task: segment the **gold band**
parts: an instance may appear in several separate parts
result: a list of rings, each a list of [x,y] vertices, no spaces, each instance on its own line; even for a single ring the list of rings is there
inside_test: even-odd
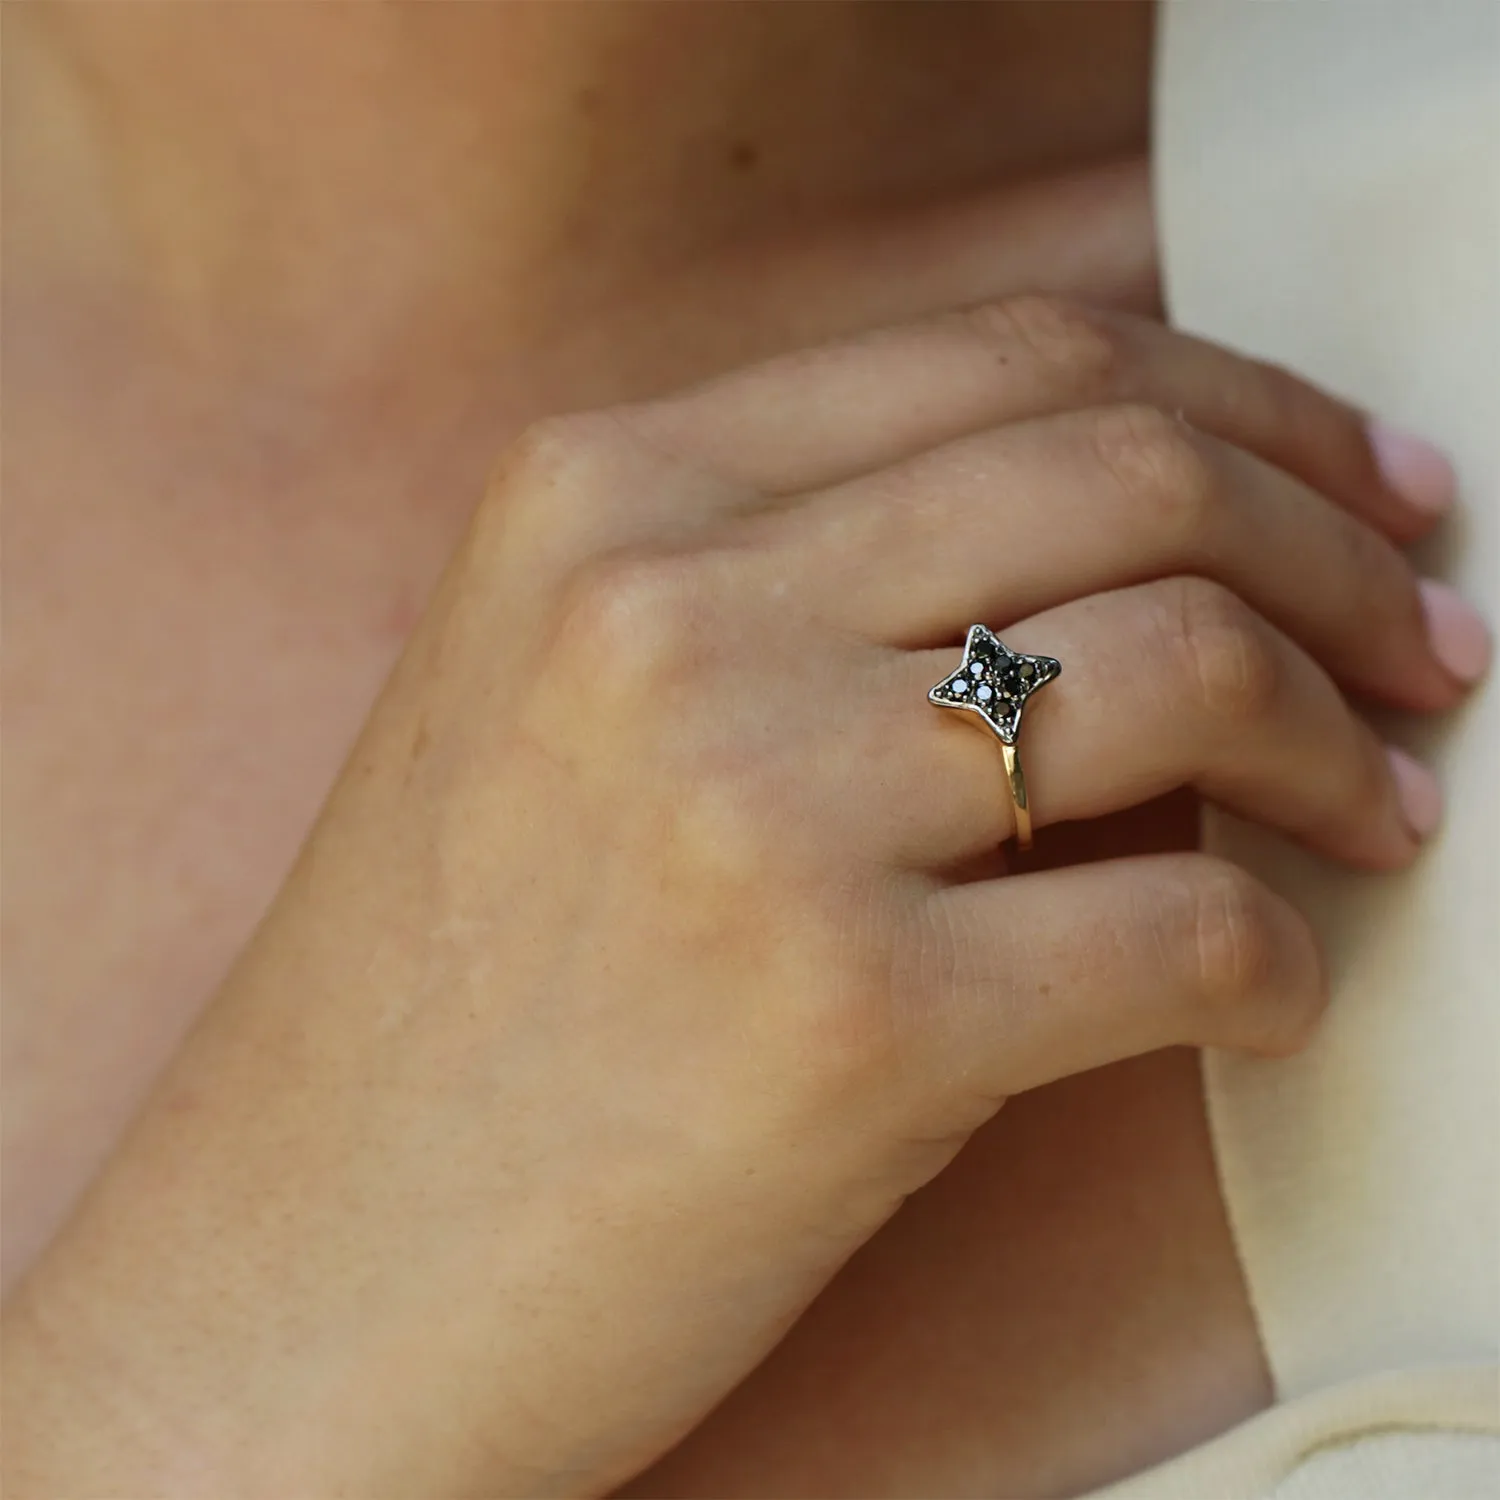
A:
[[[1013,744],[1002,741],[1001,746],[1004,759],[1007,784],[1013,804],[1015,817],[1015,836],[1017,847],[1022,850],[1029,850],[1033,845],[1032,820],[1028,804],[1026,783],[1017,747]]]
[[[1023,710],[1031,694],[1061,674],[1061,663],[1054,658],[1012,651],[986,625],[975,624],[968,629],[962,663],[928,691],[928,701],[940,707],[977,716],[1001,743],[1008,787],[1014,809],[1015,841],[1020,851],[1032,848],[1033,830],[1025,778],[1016,744]]]

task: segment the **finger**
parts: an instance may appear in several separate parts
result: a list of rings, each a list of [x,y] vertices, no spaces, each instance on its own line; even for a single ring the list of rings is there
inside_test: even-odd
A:
[[[1326,984],[1316,942],[1305,920],[1289,903],[1240,868],[1206,854],[1184,853],[1145,856],[935,889],[898,940],[894,1003],[898,1014],[920,1016],[929,1063],[990,1101],[1131,1055],[1174,1044],[1219,1046],[1279,1056],[1305,1044],[1326,1002]]]
[[[1103,311],[1049,297],[1026,295],[785,357],[719,379],[665,400],[625,409],[624,420],[650,441],[764,494],[785,495],[867,474],[966,434],[1049,413],[1126,401],[1153,405],[1275,464],[1401,541],[1429,529],[1440,497],[1422,489],[1425,504],[1411,504],[1382,477],[1365,414],[1285,372],[1125,313]]]
[[[956,637],[975,619],[999,626],[1080,595],[1182,572],[1198,572],[1232,588],[1315,655],[1341,683],[1363,693],[1419,711],[1449,707],[1463,689],[1435,652],[1418,578],[1395,545],[1284,471],[1149,407],[1130,405],[1066,413],[960,439],[871,477],[828,490],[796,510],[766,519],[790,559],[815,583],[823,612],[838,623],[895,644],[918,644]]]
[[[1395,868],[1409,861],[1436,817],[1436,788],[1414,762],[1395,766],[1375,733],[1352,713],[1330,678],[1302,650],[1226,589],[1201,579],[1186,577],[1094,596],[1032,618],[1005,632],[1005,643],[1015,650],[1054,656],[1063,663],[1062,675],[1027,700],[1019,737],[1032,818],[1036,825],[1115,812],[1184,785],[1241,815],[1282,830],[1328,856],[1367,868]],[[969,859],[1011,835],[1013,817],[997,743],[976,714],[949,711],[925,702],[925,691],[954,670],[955,651],[909,653],[893,661],[891,700],[879,702],[877,716],[890,743],[878,766],[885,817],[876,832],[894,842],[896,856],[929,866]],[[871,792],[862,780],[853,790],[868,800]]]

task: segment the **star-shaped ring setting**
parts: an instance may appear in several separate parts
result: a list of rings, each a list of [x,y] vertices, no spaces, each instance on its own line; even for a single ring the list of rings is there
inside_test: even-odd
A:
[[[995,634],[981,624],[973,624],[968,631],[962,663],[928,692],[929,701],[942,707],[977,713],[1006,746],[1015,746],[1023,709],[1031,694],[1061,674],[1061,663],[1052,657],[1014,653]]]

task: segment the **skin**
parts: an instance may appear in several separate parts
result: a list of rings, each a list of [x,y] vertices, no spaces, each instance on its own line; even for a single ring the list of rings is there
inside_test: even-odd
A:
[[[1136,144],[1144,101],[1128,73],[1094,81],[1090,130],[1028,83],[1035,58],[1079,47],[1053,32],[1050,7],[968,12],[929,32],[833,6],[804,42],[782,32],[802,11],[716,6],[718,34],[698,35],[700,7],[565,7],[534,27],[528,7],[218,7],[210,24],[181,6],[15,7],[6,23],[6,611],[4,1272],[8,1285],[53,1233],[273,896],[507,441],[538,415],[642,395],[788,348],[1036,285],[1150,307],[1156,278],[1144,172],[1110,167],[1033,191],[1003,186],[1018,169]],[[735,101],[723,154],[701,181],[639,180],[617,198],[601,135],[644,170],[702,124],[703,91]],[[798,131],[820,149],[770,150],[756,94],[765,70],[797,83]],[[1144,65],[1146,31],[1105,6],[1083,55],[1111,68],[1123,51]],[[672,68],[677,110],[644,111],[614,49],[626,45],[658,77]],[[540,261],[510,249],[516,223],[549,240]],[[697,82],[703,49],[744,71]],[[754,171],[729,161],[733,140],[763,143]],[[317,97],[282,84],[316,57]],[[413,213],[406,185],[432,181],[434,198]],[[878,144],[898,132],[911,140],[909,165]],[[963,86],[926,97],[962,60]],[[525,115],[525,130],[494,110],[501,95]],[[1026,19],[1019,39],[991,29],[1007,16]],[[843,79],[851,48],[871,76]],[[830,204],[812,227],[803,203]]]
[[[227,525],[216,510],[201,522],[193,516],[180,542],[173,564],[171,594],[187,612],[181,620],[164,612],[156,629],[165,632],[159,640],[144,631],[135,638],[139,641],[136,675],[111,673],[127,689],[120,697],[121,725],[128,745],[130,726],[139,718],[136,699],[128,686],[154,673],[159,679],[160,663],[171,664],[168,681],[176,684],[183,701],[192,704],[187,723],[217,724],[216,737],[228,746],[255,746],[254,763],[259,767],[265,759],[267,708],[272,710],[271,722],[295,726],[295,732],[279,731],[287,736],[284,748],[270,758],[273,766],[279,761],[333,765],[348,727],[364,712],[364,703],[414,610],[413,601],[425,593],[424,574],[442,558],[451,542],[444,539],[463,524],[462,490],[466,468],[470,471],[485,461],[502,434],[481,422],[445,447],[444,466],[452,465],[445,482],[426,487],[439,493],[458,493],[446,520],[431,515],[431,508],[410,514],[400,494],[391,494],[390,465],[378,461],[387,455],[378,448],[367,473],[341,466],[281,467],[280,474],[294,479],[293,494],[302,494],[308,503],[289,510],[284,477],[279,480],[278,506],[263,510],[269,502],[262,477],[239,483],[240,464],[209,466],[202,493],[213,493],[217,487],[226,504],[225,516],[250,515],[263,529],[245,533],[239,520]],[[653,384],[733,361],[736,357],[944,305],[956,305],[1027,285],[1067,284],[1070,278],[1079,284],[1077,289],[1087,288],[1099,301],[1149,300],[1149,237],[1132,240],[1127,232],[1113,237],[1098,232],[1099,224],[1128,226],[1136,222],[1129,195],[1121,195],[1118,174],[1081,181],[1080,185],[1046,198],[1053,207],[1043,210],[1035,195],[965,198],[952,209],[891,217],[887,252],[903,274],[890,279],[850,277],[844,267],[863,267],[868,260],[870,231],[863,227],[843,238],[837,232],[786,248],[774,247],[747,256],[741,252],[714,266],[712,273],[685,278],[655,301],[637,298],[628,310],[604,319],[590,332],[596,343],[583,345],[559,335],[546,336],[518,333],[515,320],[508,321],[504,309],[490,310],[513,351],[519,349],[527,358],[516,357],[529,376],[545,389],[526,398],[546,404],[570,405],[565,392],[599,396],[597,381],[617,388]],[[1199,1352],[1203,1367],[1215,1370],[1225,1387],[1209,1399],[1198,1400],[1184,1425],[1179,1414],[1160,1413],[1146,1428],[1146,1444],[1138,1437],[1084,1454],[1079,1465],[1058,1467],[1058,1445],[1038,1441],[1030,1452],[1026,1444],[1027,1433],[1018,1430],[993,1434],[995,1442],[986,1450],[983,1435],[994,1414],[976,1408],[972,1398],[975,1389],[1002,1390],[1008,1355],[1003,1352],[997,1363],[1002,1379],[994,1380],[995,1366],[987,1364],[981,1378],[965,1377],[963,1335],[954,1330],[944,1342],[942,1353],[929,1366],[940,1373],[933,1387],[950,1393],[950,1403],[938,1410],[941,1431],[936,1442],[919,1434],[895,1433],[911,1492],[921,1492],[923,1477],[966,1468],[981,1488],[994,1474],[1020,1473],[1018,1484],[1002,1486],[1015,1492],[1021,1483],[1048,1488],[1075,1486],[1108,1471],[1110,1466],[1145,1460],[1152,1456],[1151,1443],[1172,1443],[1186,1427],[1190,1441],[1193,1433],[1212,1430],[1256,1400],[1258,1374],[1251,1335],[1249,1360],[1234,1355],[1236,1327],[1242,1340],[1245,1328],[1240,1290],[1213,1193],[1212,1172],[1205,1152],[1185,1151],[1181,1162],[1183,1182],[1205,1184],[1209,1193],[1186,1196],[1169,1176],[1164,1196],[1161,1178],[1140,1177],[1140,1155],[1127,1158],[1137,1165],[1137,1180],[1147,1198],[1154,1191],[1166,1221],[1192,1236],[1192,1243],[1209,1246],[1208,1265],[1217,1266],[1225,1274],[1207,1275],[1193,1289],[1202,1294],[1202,1307],[1218,1310],[1218,1318],[1208,1321],[1218,1334],[1230,1334],[1229,1340],[1215,1339],[1207,1351]],[[181,957],[173,958],[177,971],[166,988],[176,992],[175,1013],[172,1007],[162,1007],[162,976],[142,966],[133,982],[139,998],[121,1010],[84,1010],[92,1018],[117,1015],[123,1033],[142,1054],[133,1069],[95,1069],[103,1086],[104,1108],[81,1108],[78,1103],[67,1106],[62,1117],[70,1122],[74,1142],[71,1159],[77,1164],[99,1149],[95,1142],[108,1139],[111,1119],[118,1119],[120,1098],[149,1074],[151,1053],[166,1051],[177,1023],[172,1016],[186,1014],[200,1003],[205,988],[212,988],[208,976],[254,917],[256,880],[273,885],[275,868],[290,842],[295,841],[310,810],[310,803],[320,792],[318,775],[302,776],[288,783],[297,792],[289,803],[283,795],[267,795],[274,789],[266,784],[258,804],[281,810],[269,823],[257,819],[251,830],[253,837],[241,845],[250,857],[229,863],[228,878],[212,888],[207,940],[200,936],[201,956],[184,970]],[[314,623],[311,654],[303,644],[295,659],[301,664],[295,673],[282,669],[282,692],[289,686],[295,696],[270,706],[258,701],[246,685],[253,679],[251,664],[275,658],[264,632],[244,631],[245,641],[229,659],[239,658],[247,664],[243,672],[232,672],[230,689],[213,715],[206,715],[202,686],[220,679],[225,661],[223,653],[205,652],[201,665],[184,651],[182,624],[194,620],[192,574],[202,570],[196,559],[219,556],[223,539],[279,537],[278,548],[292,542],[292,555],[304,560],[306,581],[292,596],[294,617]],[[839,1307],[857,1307],[860,1285],[882,1289],[888,1294],[891,1286],[932,1287],[931,1264],[946,1258],[951,1265],[956,1247],[967,1244],[983,1245],[994,1238],[983,1214],[971,1211],[979,1198],[977,1191],[961,1192],[949,1205],[967,1205],[967,1208],[940,1206],[944,1200],[933,1196],[938,1184],[912,1200],[885,1236],[878,1236],[835,1286],[828,1299],[818,1304],[826,1337],[819,1343],[817,1319],[803,1323],[794,1338],[781,1346],[773,1362],[742,1389],[758,1402],[762,1434],[787,1431],[787,1412],[806,1409],[806,1401],[797,1395],[796,1371],[830,1357],[838,1361],[837,1350],[849,1348],[846,1329],[841,1329]],[[1087,1183],[1089,1163],[1099,1161],[1098,1136],[1071,1140],[1054,1114],[1051,1131],[1046,1128],[1045,1093],[1012,1107],[984,1134],[982,1141],[1004,1144],[1007,1134],[996,1130],[1012,1117],[1022,1124],[1008,1133],[1015,1149],[986,1154],[975,1144],[958,1164],[991,1162],[991,1168],[982,1181],[1011,1188],[1005,1196],[1012,1213],[1020,1215],[1026,1203],[1035,1204],[1032,1212],[1023,1214],[1030,1233],[1016,1234],[1014,1219],[1010,1219],[1010,1237],[1020,1247],[1014,1259],[1007,1259],[1005,1267],[1028,1286],[1060,1284],[1055,1259],[1046,1254],[1050,1234],[1066,1239],[1066,1215],[1047,1214],[1045,1203],[1025,1195],[1026,1174],[1022,1165],[1027,1159],[1044,1160],[1048,1151],[1073,1171],[1072,1181]],[[86,1358],[68,1376],[47,1375],[50,1357],[34,1349],[31,1357],[26,1354],[26,1340],[34,1338],[44,1349],[49,1344],[45,1332],[35,1332],[47,1318],[38,1318],[37,1308],[71,1309],[53,1331],[67,1326],[67,1317],[77,1316],[86,1323],[99,1316],[97,1299],[87,1288],[104,1282],[128,1305],[132,1298],[129,1246],[124,1260],[107,1265],[105,1255],[91,1270],[77,1270],[93,1258],[92,1250],[65,1253],[62,1262],[52,1257],[52,1265],[67,1264],[71,1255],[74,1272],[50,1272],[45,1263],[22,1306],[21,1327],[32,1326],[33,1333],[21,1335],[21,1371],[39,1372],[36,1401],[25,1419],[37,1441],[22,1464],[39,1463],[33,1478],[50,1462],[88,1462],[89,1455],[66,1455],[56,1448],[57,1428],[48,1436],[48,1405],[54,1418],[66,1417],[70,1381],[74,1397],[86,1388],[98,1392],[98,1369],[91,1370]],[[1201,1118],[1197,1113],[1191,1059],[1182,1054],[1162,1054],[1159,1061],[1115,1071],[1111,1083],[1073,1095],[1072,1120],[1090,1117],[1084,1100],[1092,1099],[1101,1121],[1107,1120],[1117,1139],[1121,1120],[1126,1122],[1126,1135],[1149,1153],[1153,1141],[1151,1112],[1141,1108],[1142,1101],[1165,1092],[1166,1097],[1187,1101],[1193,1107],[1175,1121],[1177,1128],[1156,1127],[1155,1140],[1202,1145]],[[243,361],[247,349],[246,329],[265,327],[265,312],[285,314],[279,322],[272,318],[282,353],[313,353],[311,342],[304,351],[297,350],[296,300],[267,300],[263,293],[285,290],[269,278],[264,288],[196,278],[182,279],[198,292],[205,284],[220,293],[205,304],[181,297],[151,307],[169,306],[175,313],[176,348],[183,348],[182,336],[196,359],[212,355],[219,341],[208,334],[218,333],[224,345]],[[87,473],[86,457],[67,441],[79,414],[77,389],[70,388],[67,400],[48,404],[46,382],[30,381],[23,387],[31,398],[28,414],[45,419],[24,427],[40,434],[41,449],[34,445],[21,472],[53,477],[68,475],[67,492],[87,495],[94,492],[103,493],[96,477]],[[1022,1389],[1047,1388],[1048,1352],[1062,1347],[1061,1320],[1043,1323],[1031,1345],[1024,1340],[1027,1326],[1037,1326],[1018,1313],[1018,1306],[1035,1299],[1009,1295],[1009,1286],[995,1283],[994,1290],[986,1295],[984,1325],[1009,1331]],[[1382,507],[1373,517],[1396,536],[1414,535],[1421,523],[1396,505],[1372,478],[1360,439],[1346,435],[1342,440],[1343,461],[1306,476],[1325,487],[1337,479],[1347,486],[1340,497],[1350,504],[1359,499]],[[171,432],[171,423],[191,409],[185,390],[174,388],[172,378],[137,383],[135,398],[145,403],[139,412],[129,412],[104,449],[117,460],[110,468],[118,476],[118,456],[131,454],[132,442],[142,432]],[[726,1459],[742,1481],[754,1489],[753,1461],[743,1452],[736,1456],[735,1433],[748,1433],[755,1429],[730,1411],[729,1441],[717,1444],[718,1459],[715,1458],[715,1445],[710,1428],[726,1432],[721,1416],[710,1422],[696,1448],[691,1447],[674,1460],[675,1468],[661,1473],[690,1488],[695,1477]],[[124,1238],[139,1247],[149,1245],[153,1256],[159,1257],[164,1241],[177,1241],[170,1197],[153,1184],[149,1165],[145,1179],[116,1190],[115,1199],[146,1206],[135,1209],[136,1225]],[[335,430],[322,435],[319,452],[370,451],[370,437],[376,430],[365,423],[359,386],[346,386],[337,370],[313,368],[327,391],[346,392],[332,411],[349,426],[342,438]],[[199,912],[157,905],[158,936],[145,941],[133,931],[129,946],[143,957],[156,954],[181,955],[187,933],[200,934]],[[1160,1314],[1129,1330],[1119,1345],[1139,1356],[1141,1349],[1160,1347],[1163,1331],[1182,1326],[1183,1301],[1129,1298],[1132,1305],[1155,1309]],[[110,358],[135,351],[137,334],[128,319],[117,347],[102,349],[94,342],[63,346],[70,355],[81,355],[64,363],[71,388],[80,368],[95,371],[106,385]],[[627,354],[638,342],[643,313],[666,318],[676,335],[672,341],[676,368],[664,368],[660,358],[635,356],[636,364],[622,369],[622,350]],[[892,1469],[879,1440],[871,1441],[869,1432],[854,1424],[858,1446],[852,1444],[836,1468],[840,1471],[828,1484],[829,1493],[846,1483],[851,1492],[872,1493],[870,1488],[861,1488],[857,1470],[863,1460]],[[761,1469],[761,1492],[781,1485],[795,1486],[799,1474],[806,1474],[817,1445],[818,1432],[799,1454],[794,1441],[780,1441],[773,1463]],[[241,593],[233,602],[224,598],[221,584],[204,619],[254,621],[261,601],[260,580],[252,575],[240,579]],[[465,363],[464,350],[436,337],[431,373],[438,378],[424,387],[441,395],[455,386],[461,387],[471,366]],[[763,318],[754,329],[736,321],[736,288],[771,285],[777,289],[768,328]],[[1102,1195],[1093,1195],[1089,1215],[1072,1227],[1102,1249],[1109,1245],[1108,1224],[1131,1221],[1131,1203],[1112,1208],[1107,1202],[1101,1219],[1098,1201]],[[1143,1252],[1115,1263],[1134,1267],[1131,1285],[1146,1288],[1171,1284],[1173,1278],[1154,1274],[1149,1244],[1138,1232],[1126,1232],[1124,1244]],[[135,474],[118,498],[130,502],[118,511],[144,526],[150,511],[143,512],[139,502],[151,489],[148,470],[139,459],[125,474]],[[1117,1388],[1111,1385],[1110,1370],[1118,1365],[1118,1347],[1102,1342],[1089,1366],[1100,1376],[1099,1400],[1117,1405]],[[187,1464],[188,1489],[194,1478],[192,1464],[220,1465],[224,1460],[211,1436],[195,1453],[192,1440],[169,1458],[172,1465]],[[164,741],[159,728],[143,740],[141,761],[126,784],[146,790],[158,768],[153,764]],[[502,486],[486,502],[486,514],[513,517],[524,510],[525,486]],[[344,563],[348,584],[329,589],[328,562],[347,555],[349,536],[369,537],[369,554],[355,553],[357,568]],[[900,1396],[900,1380],[868,1383],[867,1398],[861,1408],[867,1418]],[[549,1472],[577,1476],[580,1468],[589,1473],[590,1483],[602,1482],[577,1455],[524,1460]],[[177,1102],[171,1108],[216,1115],[225,1096],[215,1087],[212,1104],[206,1106],[196,1087],[171,1095]],[[243,1151],[244,1131],[234,1130],[235,1145],[230,1157],[242,1165],[231,1172],[229,1180],[254,1185],[254,1154]],[[56,1192],[61,1179],[65,1193],[70,1174],[34,1153],[32,1179],[47,1184],[45,1191]],[[55,350],[56,321],[45,316],[56,303],[22,301],[24,313],[37,315],[38,328],[50,337],[43,344]],[[64,658],[62,677],[84,687],[93,679],[76,669],[91,650],[86,635],[70,659]],[[152,1378],[146,1386],[162,1391],[162,1400],[171,1406],[171,1393],[198,1356],[186,1350],[184,1368],[166,1372],[158,1385]],[[101,962],[101,975],[92,985],[73,980],[62,987],[69,994],[105,993],[111,987],[103,975],[118,972],[117,964]],[[71,1064],[73,1098],[96,1106],[99,1090],[89,1087],[88,1073]],[[364,370],[374,347],[367,339],[336,350],[352,367]],[[596,270],[599,265],[627,266],[630,260],[628,246],[615,248],[612,254],[573,262]],[[441,325],[444,304],[413,290],[413,301],[429,320]],[[610,484],[611,495],[622,499],[620,514],[636,517],[636,500],[624,502],[622,498],[633,493],[624,476]],[[183,849],[190,851],[204,847],[203,821],[183,825]],[[55,972],[68,945],[60,940],[50,960],[44,950],[34,959],[39,972]],[[206,1283],[225,1270],[209,1256],[192,1255],[192,1266],[199,1267]],[[251,1283],[241,1289],[251,1305],[267,1306],[280,1298],[284,1286],[278,1282],[276,1296],[269,1299]],[[146,853],[121,858],[111,868],[137,872],[152,866]],[[380,628],[351,634],[344,624],[352,609],[361,618],[374,618]],[[346,1251],[368,1245],[365,1226],[346,1225]],[[99,575],[102,583],[116,575],[118,549],[101,558]],[[1006,251],[1009,259],[998,265],[993,246],[1001,229],[1008,231],[1002,241],[1020,252]],[[526,402],[511,392],[506,395],[512,421],[526,413]],[[903,1328],[897,1319],[887,1325],[892,1351],[900,1350]],[[1093,261],[1077,258],[1077,247],[1102,245],[1106,252]],[[142,1048],[138,1023],[142,1016],[155,1017],[154,1040],[149,1032]],[[105,615],[111,622],[131,618],[129,599]],[[78,930],[65,908],[58,912],[56,926],[59,932]],[[1167,1359],[1161,1367],[1174,1381],[1185,1367],[1181,1359]],[[233,408],[233,421],[226,430],[235,430],[244,419],[244,400],[227,403]],[[39,519],[29,536],[44,539],[46,507],[32,511]],[[690,427],[702,436],[710,413],[701,406]],[[406,411],[399,400],[393,409],[419,428],[422,413]],[[229,386],[238,397],[254,396],[253,381]],[[184,453],[173,452],[170,472],[182,479]],[[994,775],[991,761],[975,761],[976,776]],[[713,454],[714,464],[721,464],[737,449],[734,444]],[[1115,390],[1095,394],[1140,399],[1142,392]],[[254,319],[230,316],[245,304],[257,311]],[[216,776],[221,775],[226,761],[216,754],[209,757]],[[781,1404],[777,1405],[776,1368],[791,1377],[781,1383]],[[121,786],[116,755],[106,779]],[[132,1426],[151,1413],[119,1413]],[[90,713],[99,713],[97,694],[85,694]],[[182,782],[180,776],[168,778],[161,788],[165,794]],[[470,1413],[484,1418],[486,1430],[493,1430],[494,1412]],[[330,716],[330,687],[337,688],[332,700],[346,707]],[[1069,232],[1048,237],[1047,227],[1067,224]],[[400,1233],[421,1234],[421,1224],[402,1224]],[[693,496],[692,514],[702,514],[704,496]],[[443,1462],[467,1461],[464,1453],[439,1455]],[[267,1079],[255,1081],[256,1098],[264,1099]],[[348,495],[347,514],[333,501],[342,493]],[[375,1393],[380,1398],[404,1399],[398,1390]],[[295,1439],[289,1434],[288,1462],[295,1462]],[[54,1068],[50,1076],[67,1080],[70,1069]],[[217,643],[224,638],[222,629],[209,632],[207,640]],[[364,1460],[379,1467],[380,1453],[366,1453]],[[509,278],[507,284],[528,289],[523,277]],[[226,489],[217,477],[227,473],[236,478]],[[442,1136],[440,1118],[432,1121],[433,1137]],[[1045,1431],[1045,1423],[1032,1423],[1030,1436]],[[285,617],[283,595],[272,618]],[[420,736],[415,732],[402,754],[414,749]],[[995,805],[989,800],[978,813],[981,820]],[[381,559],[400,558],[402,566],[394,569]],[[59,435],[49,452],[47,437],[50,430]],[[192,871],[201,854],[190,859],[182,868]],[[396,453],[403,447],[399,431],[392,443]],[[730,474],[730,483],[743,484],[745,476]],[[345,1037],[329,1048],[342,1054]],[[102,961],[96,945],[89,945],[95,962]],[[1133,846],[1138,847],[1146,836],[1137,830]],[[260,869],[264,874],[249,880],[245,872]],[[1121,362],[1137,369],[1140,356]],[[348,931],[349,924],[339,921],[327,925]],[[308,1187],[314,1201],[321,1195],[316,1185]],[[1027,1121],[1042,1124],[1028,1136]],[[438,1469],[419,1468],[425,1480]],[[963,1182],[945,1173],[939,1182]],[[168,236],[172,244],[182,244],[183,235]],[[327,325],[317,321],[308,326],[321,332]],[[391,502],[383,508],[378,504],[383,492]],[[1076,1372],[1066,1372],[1076,1392]],[[778,440],[786,435],[785,425],[777,426]],[[159,866],[158,887],[168,872]],[[435,1330],[424,1326],[422,1342]],[[1440,706],[1437,698],[1418,707]],[[1372,857],[1369,849],[1358,851],[1358,857]],[[975,1438],[966,1434],[979,1434],[981,1446],[974,1448]],[[403,1149],[414,1148],[419,1142],[401,1143]],[[320,1109],[330,1102],[320,1092]],[[892,1246],[884,1255],[878,1252],[879,1245]],[[974,248],[977,242],[985,251],[976,257]],[[421,257],[413,254],[413,266],[421,266]],[[116,513],[106,508],[101,514],[105,519]],[[66,464],[85,466],[70,473]],[[1347,466],[1364,464],[1357,474]],[[391,435],[383,429],[378,434],[384,441]],[[205,255],[203,261],[212,266],[213,255]],[[765,409],[762,401],[751,403],[756,409]],[[578,498],[570,494],[569,512]],[[94,1455],[118,1459],[119,1453]],[[37,923],[28,923],[28,930],[36,933]],[[182,1277],[190,1284],[197,1272]],[[43,617],[55,625],[55,613]],[[132,641],[117,643],[129,651]],[[1016,1465],[1014,1470],[1004,1468],[1006,1460]],[[331,357],[318,347],[318,358]],[[629,1384],[632,1376],[627,1370],[623,1383]],[[1097,855],[1101,847],[1096,843],[1090,852]],[[74,1240],[87,1246],[90,1237]],[[54,414],[57,420],[49,424],[45,418]],[[7,292],[16,284],[9,276]],[[76,1183],[78,1166],[70,1170]],[[296,368],[308,368],[305,358]],[[108,1045],[101,1048],[103,1054],[111,1054]],[[248,1241],[238,1241],[242,1253]],[[45,1224],[46,1210],[37,1218]],[[234,1447],[233,1434],[224,1435]],[[239,1347],[231,1338],[226,1347]],[[484,287],[474,291],[482,299]],[[1044,641],[1037,649],[1051,649]],[[1191,1211],[1195,1204],[1207,1211]],[[199,1200],[200,1211],[209,1200]],[[1079,232],[1086,223],[1091,232]],[[371,329],[353,330],[368,335]],[[518,860],[525,850],[514,851]],[[186,1288],[185,1295],[191,1297],[191,1286]]]
[[[1461,692],[1430,646],[1417,578],[1373,520],[1403,506],[1377,479],[1359,416],[1285,376],[1147,325],[1032,296],[773,362],[672,399],[539,425],[508,453],[279,898],[83,1208],[10,1304],[7,1373],[12,1491],[597,1494],[665,1452],[771,1350],[834,1274],[1015,1092],[1176,1042],[1286,1053],[1304,1043],[1325,999],[1313,933],[1286,901],[1234,866],[1199,853],[1134,857],[989,879],[955,878],[1013,832],[988,742],[926,711],[921,688],[951,671],[952,650],[927,647],[979,614],[1076,665],[1032,711],[1038,825],[1113,812],[1184,784],[1371,870],[1403,867],[1419,845],[1386,751],[1336,686],[1356,681],[1411,709],[1452,703]],[[1286,589],[1280,525],[1299,537],[1320,593]],[[1081,520],[1049,554],[1041,545],[1071,495]],[[1000,528],[1030,561],[1013,574],[987,535]]]

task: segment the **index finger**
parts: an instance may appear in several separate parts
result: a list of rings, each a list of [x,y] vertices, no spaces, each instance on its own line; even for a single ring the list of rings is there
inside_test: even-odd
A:
[[[1413,484],[1414,449],[1382,439],[1364,412],[1288,372],[1126,313],[1096,309],[1055,297],[1028,294],[780,358],[620,412],[625,423],[649,441],[768,496],[789,495],[873,472],[946,442],[984,429],[1072,409],[1127,401],[1151,404],[1296,476],[1396,541],[1409,542],[1430,529],[1447,498],[1451,477],[1434,451]]]

